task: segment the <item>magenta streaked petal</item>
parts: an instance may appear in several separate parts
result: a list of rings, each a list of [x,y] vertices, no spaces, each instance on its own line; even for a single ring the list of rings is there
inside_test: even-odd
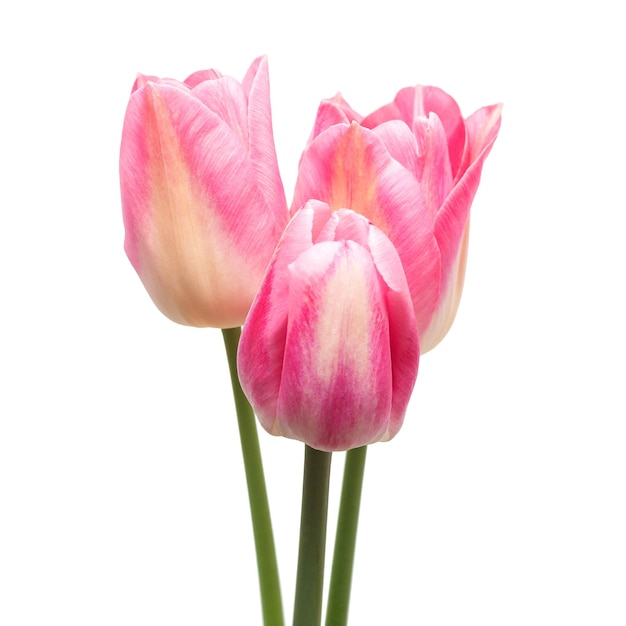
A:
[[[270,98],[268,62],[266,57],[259,57],[251,65],[242,83],[243,88],[248,98],[248,117],[249,155],[256,179],[268,205],[274,212],[287,213],[287,204],[278,165],[277,157],[274,144]]]
[[[391,439],[401,427],[417,374],[420,350],[414,308],[412,304],[410,290],[401,260],[391,241],[378,229],[371,226],[369,230],[368,247],[377,268],[388,289],[386,293],[389,318],[389,333],[393,388],[392,403],[388,432],[384,440]]]
[[[241,383],[256,411],[259,420],[266,430],[275,434],[278,396],[283,367],[283,352],[287,327],[286,321],[289,307],[289,288],[287,267],[313,245],[313,233],[321,228],[320,224],[330,217],[330,208],[318,202],[310,202],[297,212],[287,225],[265,277],[251,307],[251,312],[246,321],[241,342],[248,347],[240,351],[238,360]]]
[[[306,441],[313,447],[323,450],[341,450],[368,444],[378,440],[386,434],[391,403],[392,389],[386,304],[379,278],[369,253],[359,245],[349,242],[322,242],[303,254],[290,268],[290,311],[278,412],[280,433],[286,436]]]
[[[283,366],[283,353],[287,329],[288,293],[288,283],[278,265],[271,263],[244,324],[238,352],[238,373],[241,385],[255,411],[261,425],[272,434],[278,434],[276,425],[278,397]]]

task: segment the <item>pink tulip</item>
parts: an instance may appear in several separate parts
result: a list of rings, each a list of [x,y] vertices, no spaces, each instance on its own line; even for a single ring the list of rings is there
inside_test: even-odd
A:
[[[241,84],[232,78],[211,70],[196,72],[183,82],[140,75],[134,86],[127,109],[121,142],[120,171],[123,213],[126,232],[125,251],[158,308],[173,321],[192,326],[233,327],[243,323],[273,251],[287,222],[288,212],[274,147],[270,107],[267,60],[260,58],[253,62]]]
[[[415,311],[422,353],[432,349],[445,335],[453,322],[460,300],[466,265],[470,207],[478,186],[483,164],[494,143],[500,126],[501,104],[482,108],[464,120],[455,101],[438,87],[418,87],[401,89],[393,102],[364,117],[355,112],[340,95],[321,103],[311,137],[301,159],[292,208],[293,213],[307,198],[315,198],[328,203],[332,209],[348,207],[366,216],[386,234],[397,249],[407,277]]]
[[[324,203],[310,200],[291,220],[281,240],[243,328],[238,355],[238,365],[241,385],[267,432],[299,440],[319,450],[330,451],[344,450],[392,438],[400,429],[417,374],[419,351],[416,325],[406,278],[397,252],[385,235],[362,216],[348,210],[333,211]]]

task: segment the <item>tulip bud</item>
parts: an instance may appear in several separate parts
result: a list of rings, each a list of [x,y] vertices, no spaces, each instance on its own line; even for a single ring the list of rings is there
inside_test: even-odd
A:
[[[500,126],[501,105],[485,107],[464,120],[455,101],[439,88],[419,86],[400,90],[393,102],[364,117],[353,111],[340,95],[321,104],[311,137],[301,159],[292,211],[308,198],[314,197],[326,202],[334,209],[346,206],[365,215],[386,234],[397,249],[406,274],[415,310],[422,353],[432,349],[445,335],[453,322],[460,300],[466,266],[470,207],[479,184],[482,166],[494,143]]]
[[[362,216],[346,209],[333,212],[325,203],[310,201],[292,218],[277,248],[242,331],[238,355],[238,366],[241,385],[267,432],[299,440],[317,449],[327,451],[345,450],[392,438],[400,429],[417,374],[419,351],[416,322],[406,280],[397,252],[385,235]]]
[[[173,321],[191,326],[234,327],[242,324],[288,218],[287,207],[274,148],[270,107],[267,61],[260,57],[250,67],[242,83],[213,70],[197,72],[183,82],[140,75],[134,86],[127,108],[121,143],[120,174],[123,213],[126,232],[125,251],[157,307]]]

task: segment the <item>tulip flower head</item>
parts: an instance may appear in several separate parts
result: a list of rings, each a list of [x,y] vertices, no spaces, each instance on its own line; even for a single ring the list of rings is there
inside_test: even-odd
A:
[[[173,321],[192,326],[234,327],[242,324],[288,218],[287,207],[274,148],[270,107],[267,60],[259,57],[251,66],[241,83],[214,70],[197,72],[182,82],[141,75],[135,83],[126,112],[121,145],[120,168],[123,213],[126,233],[125,248],[131,262],[158,308]]]
[[[363,216],[346,209],[334,212],[324,203],[310,200],[291,220],[277,248],[243,329],[238,356],[239,375],[243,389],[255,410],[262,425],[270,433],[300,440],[317,449],[327,451],[345,450],[392,438],[400,429],[417,374],[419,351],[417,329],[406,278],[397,252],[386,236]]]
[[[366,216],[386,234],[397,249],[406,274],[415,310],[422,353],[432,349],[445,335],[453,322],[460,300],[466,266],[470,207],[479,184],[483,164],[493,145],[500,127],[501,105],[483,107],[464,120],[456,102],[439,88],[419,86],[400,90],[393,102],[364,117],[354,111],[340,95],[321,103],[312,133],[301,159],[292,208],[293,213],[307,198],[317,198],[335,209],[346,206]]]

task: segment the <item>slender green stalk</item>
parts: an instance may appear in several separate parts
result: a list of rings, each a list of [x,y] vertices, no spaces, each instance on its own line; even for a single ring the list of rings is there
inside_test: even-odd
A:
[[[344,473],[331,575],[325,626],[346,626],[347,624],[356,541],[362,487],[367,446],[349,450],[346,454]]]
[[[227,354],[237,416],[249,498],[257,560],[264,626],[284,626],[284,619],[275,547],[268,500],[256,423],[254,412],[241,388],[236,365],[237,350],[241,332],[240,328],[222,329]]]
[[[327,515],[331,453],[319,451],[305,445],[305,453],[300,538],[297,571],[293,626],[320,626],[321,622],[324,570]]]

